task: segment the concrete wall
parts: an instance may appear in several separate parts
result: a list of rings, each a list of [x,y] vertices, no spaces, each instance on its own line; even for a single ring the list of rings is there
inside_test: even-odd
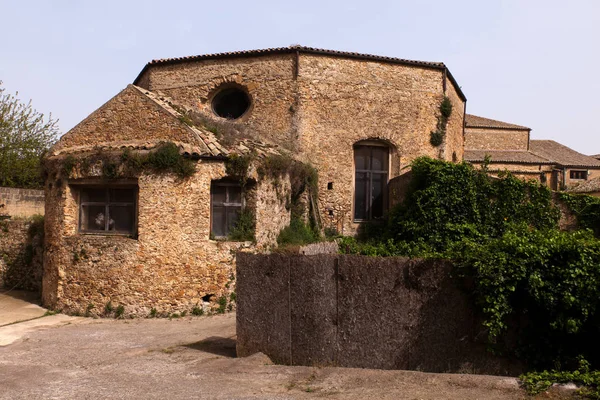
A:
[[[477,128],[467,127],[465,130],[465,149],[474,150],[519,150],[524,151],[528,150],[529,144],[529,130],[513,130],[499,129]]]
[[[433,372],[456,372],[466,368],[482,373],[511,374],[519,372],[519,366],[490,355],[476,339],[485,337],[484,330],[475,314],[469,297],[450,276],[452,265],[442,261],[338,255],[296,256],[238,254],[237,269],[237,350],[240,357],[262,351],[278,363],[294,365],[336,365],[346,367],[419,370]]]
[[[35,215],[44,215],[44,194],[43,190],[27,189],[16,188],[0,187],[0,215],[7,215],[13,217],[29,217]]]
[[[0,221],[0,286],[9,289],[19,289],[35,291],[40,291],[42,283],[43,232],[43,222],[38,219],[17,219]],[[37,225],[30,229],[33,225]]]

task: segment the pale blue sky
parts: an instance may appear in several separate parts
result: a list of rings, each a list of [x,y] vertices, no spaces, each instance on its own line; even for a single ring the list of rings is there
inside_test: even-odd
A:
[[[600,47],[600,1],[593,0],[417,1],[318,1],[308,0],[286,1],[108,1],[55,1],[0,0],[0,14],[3,39],[0,51],[0,78],[9,92],[19,91],[23,100],[32,99],[36,109],[59,118],[62,133],[67,131],[132,81],[147,62],[151,59],[300,44],[308,46],[446,63],[468,98],[467,109],[469,113],[532,127],[532,138],[554,139],[586,154],[600,153]]]

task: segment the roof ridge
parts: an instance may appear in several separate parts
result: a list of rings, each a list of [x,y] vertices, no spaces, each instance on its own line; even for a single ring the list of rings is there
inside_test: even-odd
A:
[[[465,116],[465,126],[473,128],[491,128],[496,129],[519,130],[527,130],[531,131],[531,128],[524,126],[506,122],[503,121],[467,113]]]
[[[446,71],[448,78],[463,101],[466,101],[466,96],[447,67],[443,62],[412,60],[402,58],[347,51],[333,50],[297,45],[293,45],[285,47],[279,47],[216,53],[211,53],[189,56],[154,59],[147,63],[132,83],[137,84],[146,70],[152,66],[163,64],[173,64],[208,59],[242,57],[248,57],[275,54],[281,54],[297,52],[301,52],[315,54],[321,54],[340,57],[352,58],[377,61],[429,68]]]
[[[288,46],[245,50],[240,50],[227,52],[207,53],[189,56],[173,57],[154,59],[147,63],[153,65],[157,64],[175,62],[192,61],[197,59],[252,55],[279,53],[290,51],[295,51],[355,57],[375,59],[378,60],[399,61],[442,68],[447,66],[442,62],[432,61],[414,60],[396,57],[378,55],[366,53],[339,50],[335,50],[299,45],[292,45]]]

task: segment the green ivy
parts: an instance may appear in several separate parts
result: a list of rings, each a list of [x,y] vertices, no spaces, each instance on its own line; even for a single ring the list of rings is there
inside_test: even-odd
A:
[[[102,176],[107,179],[115,179],[134,176],[145,170],[150,170],[157,173],[173,173],[182,178],[191,177],[195,172],[195,162],[179,153],[179,147],[170,141],[162,144],[155,149],[145,154],[134,153],[128,149],[124,150],[120,156],[113,153],[98,151],[93,154],[79,158],[69,155],[60,160],[47,160],[45,164],[45,173],[49,173],[56,168],[63,177],[68,177],[78,165],[85,172],[89,171],[90,167],[100,162],[102,166]]]
[[[576,194],[560,193],[560,198],[569,208],[575,215],[581,228],[591,229],[595,232],[596,236],[600,236],[600,198],[582,194]]]
[[[573,368],[577,355],[583,355],[594,365],[600,365],[600,351],[596,343],[600,330],[600,243],[591,230],[563,232],[558,228],[559,212],[552,202],[552,194],[548,188],[532,181],[525,182],[507,173],[492,179],[483,171],[466,164],[455,164],[421,157],[412,164],[412,177],[404,202],[389,213],[386,225],[380,226],[376,233],[361,240],[346,238],[340,240],[340,252],[378,256],[401,256],[451,259],[455,265],[455,274],[469,291],[482,316],[489,342],[496,350],[511,351],[533,367],[548,367],[559,363],[566,368]],[[579,217],[586,216],[584,227],[593,227],[595,199],[571,198],[571,207],[579,211]],[[506,332],[517,333],[518,343],[507,345]]]
[[[519,376],[522,386],[523,386],[529,395],[535,395],[547,390],[555,383],[562,384],[573,383],[582,386],[578,391],[578,394],[586,398],[595,399],[600,399],[600,371],[590,371],[590,364],[583,358],[579,356],[579,367],[573,371],[561,371],[555,370],[539,372],[532,372]]]
[[[439,107],[439,111],[440,113],[437,118],[437,122],[436,131],[432,131],[430,137],[430,143],[435,147],[441,145],[446,134],[447,127],[448,121],[451,115],[453,106],[451,100],[445,95]]]

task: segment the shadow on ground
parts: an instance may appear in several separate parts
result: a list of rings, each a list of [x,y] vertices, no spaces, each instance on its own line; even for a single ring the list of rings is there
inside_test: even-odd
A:
[[[230,358],[237,358],[236,349],[236,341],[234,337],[227,338],[215,336],[212,336],[198,342],[188,344],[184,345],[184,347],[209,353]]]

